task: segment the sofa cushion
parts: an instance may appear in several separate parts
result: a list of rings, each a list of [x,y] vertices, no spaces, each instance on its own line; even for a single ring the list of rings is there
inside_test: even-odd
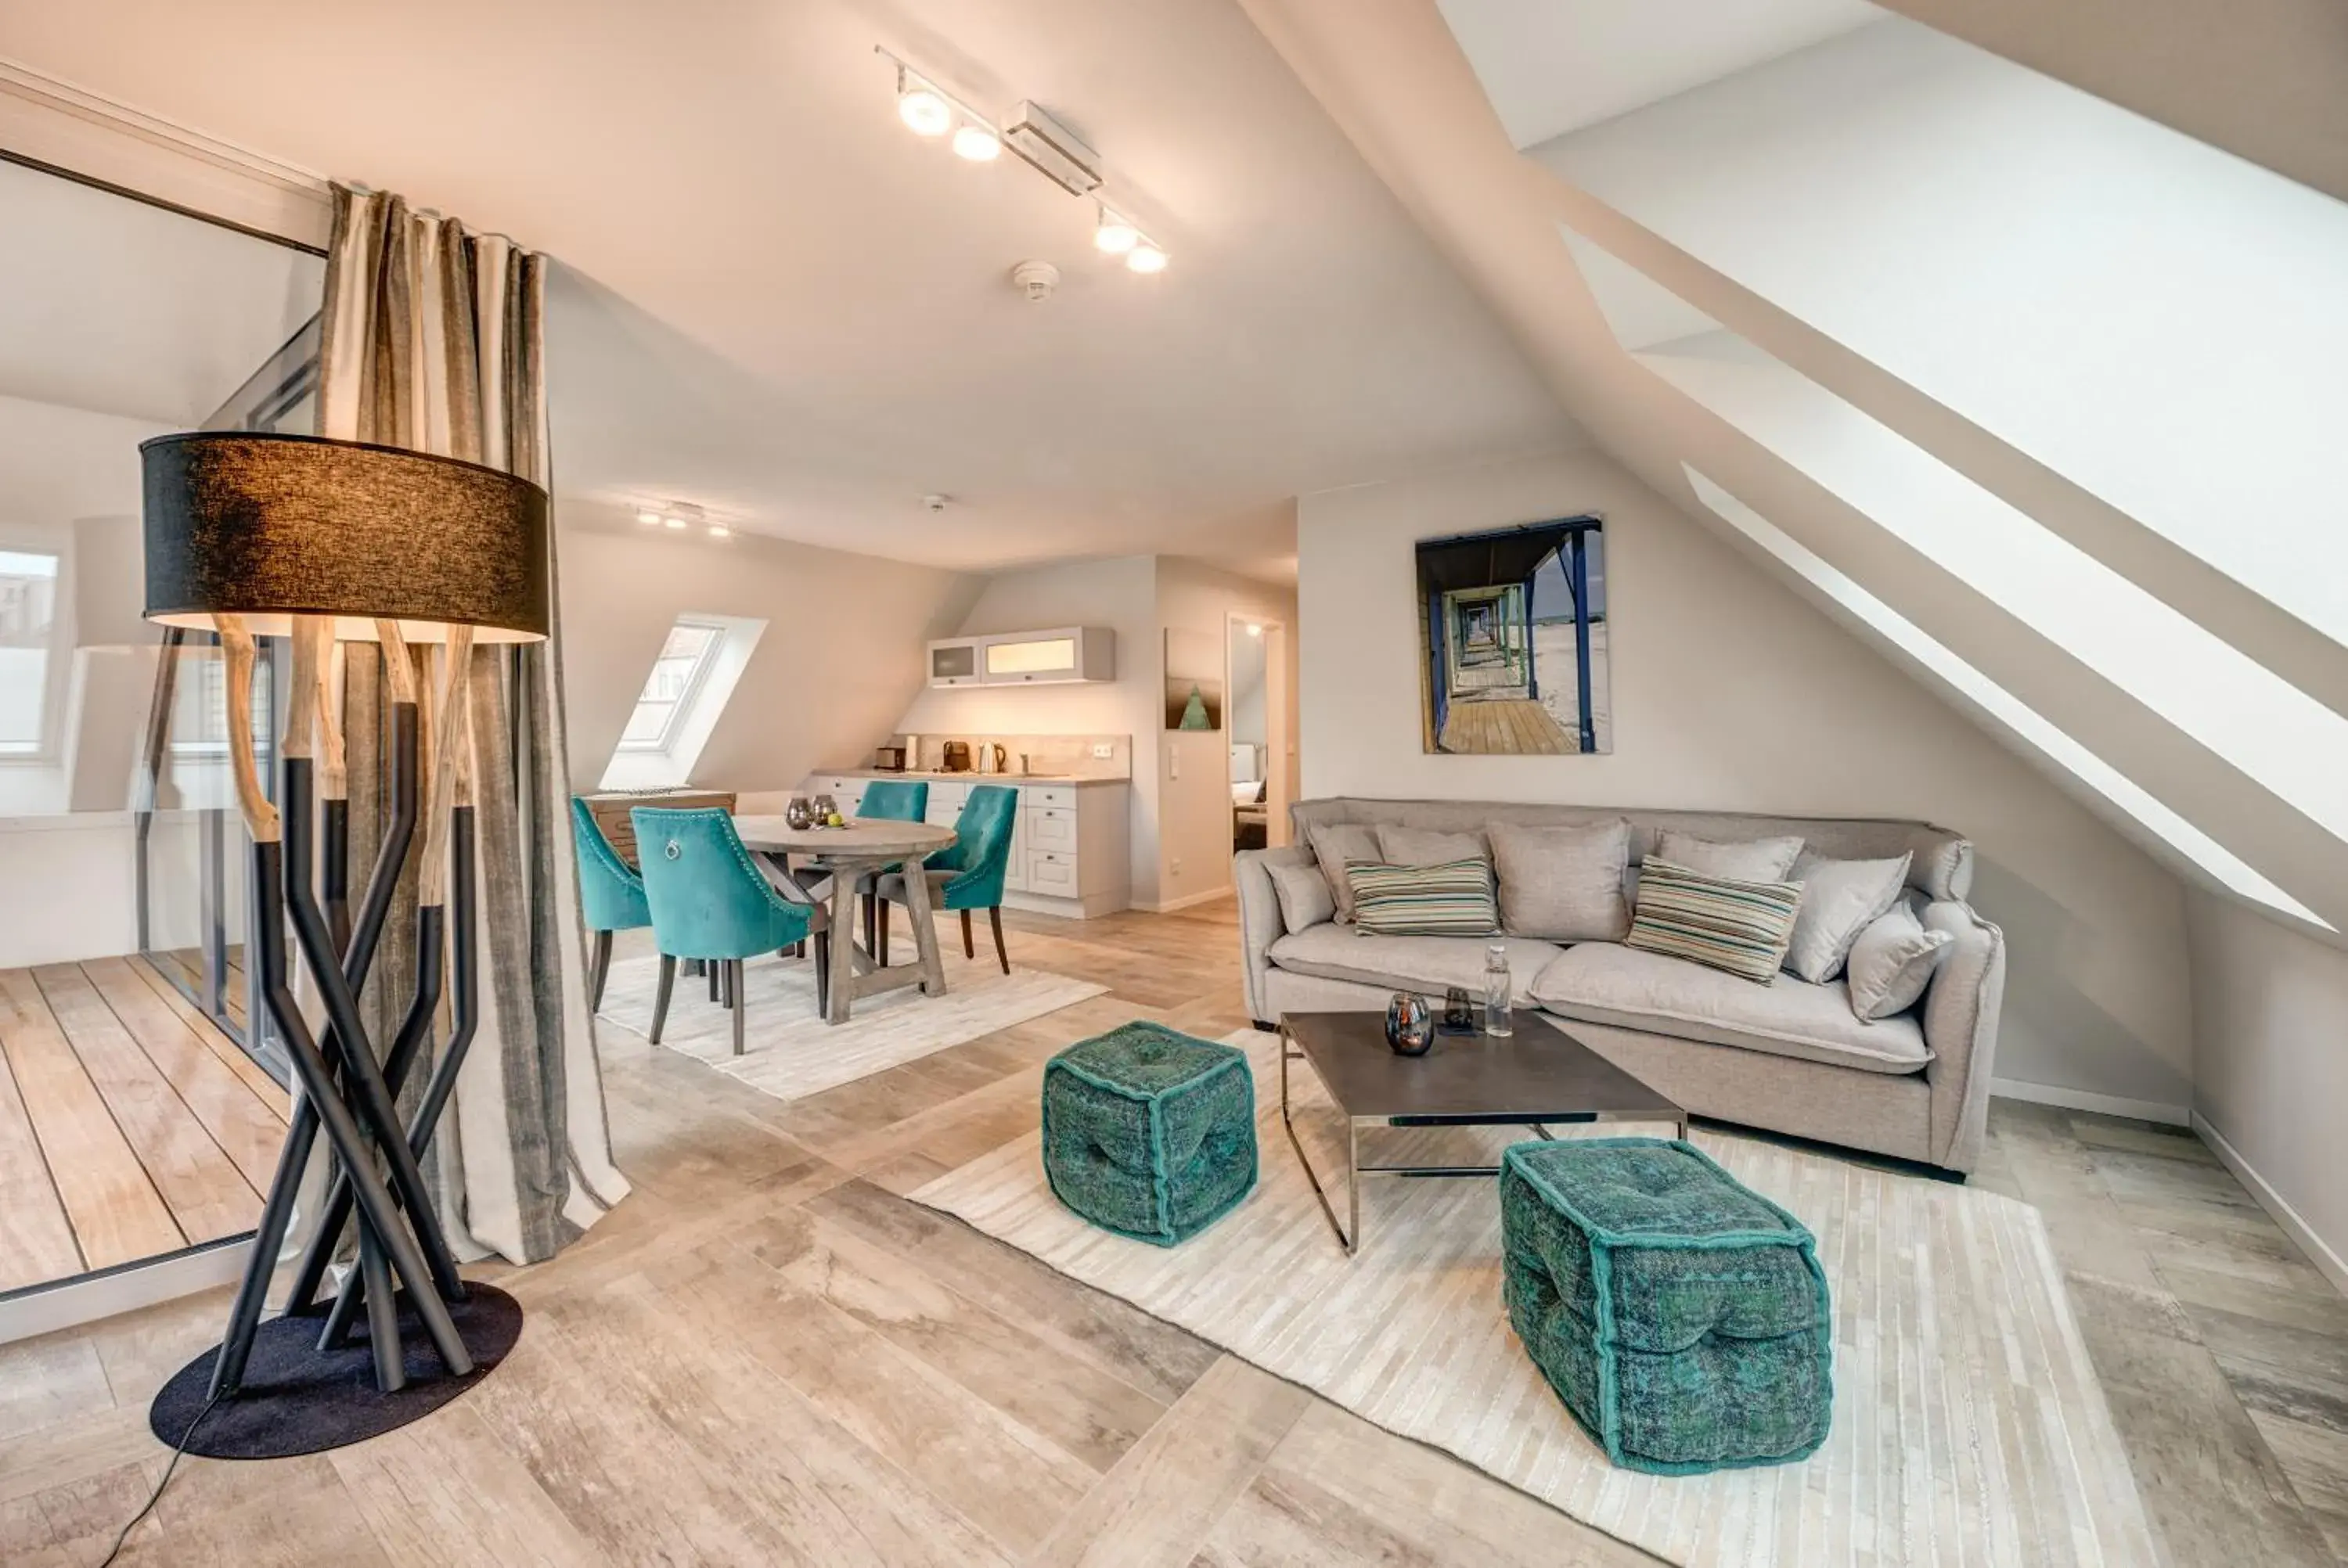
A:
[[[1388,864],[1407,866],[1431,866],[1461,860],[1488,858],[1488,847],[1482,833],[1456,833],[1417,829],[1386,823],[1375,829],[1382,859]]]
[[[1851,948],[1845,981],[1854,1014],[1865,1020],[1879,1020],[1910,1009],[1923,994],[1954,938],[1948,930],[1927,930],[1907,902],[1900,901],[1863,930]]]
[[[1531,986],[1534,1002],[1561,1018],[1601,1023],[1877,1072],[1904,1074],[1921,1071],[1932,1058],[1915,1018],[1903,1015],[1869,1023],[1855,1017],[1843,982],[1815,985],[1781,971],[1766,986],[1667,956],[1612,944],[1581,944],[1560,954],[1541,970]]]
[[[1518,1003],[1529,1002],[1533,980],[1560,952],[1554,944],[1512,938],[1367,937],[1340,925],[1328,924],[1283,937],[1268,950],[1272,965],[1293,973],[1322,979],[1356,982],[1386,989],[1409,989],[1438,995],[1450,987],[1463,988],[1473,998],[1481,998],[1487,948],[1498,944],[1507,954]]]
[[[1716,968],[1758,984],[1767,984],[1782,965],[1793,933],[1802,889],[1797,884],[1746,880],[1701,873],[1651,856],[1645,862],[1627,945]]]
[[[1309,828],[1309,842],[1331,891],[1338,922],[1350,924],[1354,917],[1352,889],[1344,873],[1346,866],[1353,863],[1383,864],[1375,828],[1347,824],[1315,824]]]
[[[1498,919],[1489,864],[1479,856],[1429,866],[1369,866],[1351,863],[1346,868],[1355,904],[1356,924],[1361,933],[1383,936],[1484,937],[1498,934]]]
[[[1806,854],[1797,859],[1790,877],[1804,889],[1784,968],[1813,984],[1828,982],[1841,973],[1853,942],[1867,927],[1893,905],[1905,886],[1911,857],[1905,853],[1895,859],[1860,860],[1828,859]]]
[[[1510,934],[1549,940],[1620,940],[1628,933],[1632,913],[1623,889],[1632,836],[1627,820],[1618,818],[1587,826],[1542,827],[1495,823],[1488,835],[1497,872],[1502,927]]]
[[[1704,838],[1673,829],[1661,830],[1648,858],[1663,860],[1706,875],[1748,881],[1769,882],[1783,880],[1804,848],[1804,840],[1797,836],[1778,836],[1743,841],[1721,841]]]
[[[1332,919],[1335,912],[1334,900],[1328,883],[1316,865],[1273,864],[1267,866],[1286,931],[1300,931]]]

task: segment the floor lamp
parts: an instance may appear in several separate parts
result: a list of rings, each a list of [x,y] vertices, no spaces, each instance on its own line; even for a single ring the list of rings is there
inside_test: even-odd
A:
[[[519,1335],[520,1311],[509,1296],[460,1279],[422,1167],[477,1020],[469,658],[474,642],[540,641],[550,629],[546,493],[501,470],[397,448],[293,436],[218,431],[161,437],[142,444],[147,619],[217,630],[226,659],[229,749],[241,811],[252,840],[256,905],[250,955],[302,1091],[221,1345],[189,1364],[156,1398],[149,1421],[168,1442],[201,1425],[188,1450],[220,1457],[273,1457],[339,1446],[410,1421],[460,1392]],[[338,733],[320,698],[336,638],[382,642],[392,701],[388,829],[354,917],[347,905],[347,792]],[[417,824],[422,720],[408,640],[442,643],[417,886],[416,989],[390,1051],[378,1054],[357,1009]],[[263,788],[251,740],[255,638],[286,636],[293,653],[277,801]],[[335,1173],[283,1314],[263,1323],[264,1298],[315,1139],[324,1132]],[[413,1119],[402,1125],[395,1097],[430,1044],[441,994],[444,935],[455,932],[454,1025]],[[321,1323],[317,1296],[347,1222],[355,1215],[357,1259]],[[289,987],[288,927],[327,1021],[314,1033]],[[319,892],[313,789],[323,784],[327,861]]]

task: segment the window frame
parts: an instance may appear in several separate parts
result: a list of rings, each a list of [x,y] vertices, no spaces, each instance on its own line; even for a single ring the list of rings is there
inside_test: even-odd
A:
[[[664,655],[668,638],[680,629],[688,627],[707,631],[710,637],[695,659],[682,691],[673,702],[659,734],[652,739],[631,741],[625,738],[626,729],[646,700],[643,687],[634,700],[614,752],[633,754],[665,754],[671,752],[681,727],[705,689],[709,674],[724,651],[729,628],[715,618],[683,613],[674,619],[663,640],[663,651],[655,656],[653,668],[655,671]],[[645,686],[649,688],[654,673],[648,670]]]
[[[0,554],[43,558],[52,562],[49,616],[43,641],[20,646],[38,649],[43,657],[38,686],[37,735],[29,743],[0,741],[0,766],[52,767],[59,764],[63,711],[68,698],[72,648],[67,633],[69,556],[67,550],[52,544],[26,544],[0,535]]]

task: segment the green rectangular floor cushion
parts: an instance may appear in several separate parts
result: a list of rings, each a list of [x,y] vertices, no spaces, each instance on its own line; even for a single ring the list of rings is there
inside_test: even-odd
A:
[[[1042,1091],[1042,1154],[1047,1180],[1059,1201],[1097,1226],[1159,1245],[1172,1246],[1220,1219],[1252,1190],[1258,1173],[1253,1076],[1244,1051],[1188,1036],[1153,1022],[1135,1021],[1068,1048],[1046,1062]]]
[[[1505,1152],[1499,1181],[1506,1308],[1521,1344],[1570,1412],[1620,1466],[1653,1474],[1684,1474],[1802,1460],[1823,1443],[1830,1421],[1832,1335],[1828,1287],[1811,1234],[1788,1213],[1746,1188],[1688,1143],[1646,1138],[1602,1138],[1519,1143]]]

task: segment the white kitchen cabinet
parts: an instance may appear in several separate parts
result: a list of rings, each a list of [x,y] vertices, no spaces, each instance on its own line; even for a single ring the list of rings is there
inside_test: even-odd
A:
[[[928,642],[929,684],[932,687],[975,685],[982,682],[981,650],[983,639],[965,637]]]
[[[1115,679],[1115,635],[1112,629],[1075,627],[942,640],[928,643],[929,683],[933,687],[1108,682]]]

